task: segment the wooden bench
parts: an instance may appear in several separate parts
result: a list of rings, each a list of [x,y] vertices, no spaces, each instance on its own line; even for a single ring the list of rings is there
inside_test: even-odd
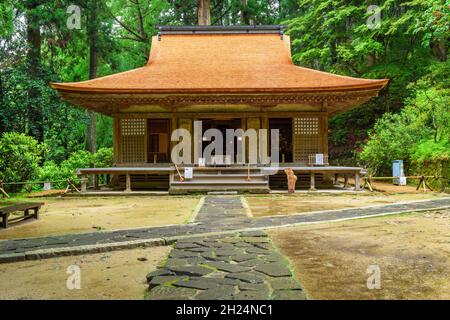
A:
[[[11,206],[0,207],[0,217],[2,218],[2,222],[1,226],[4,228],[8,228],[9,222],[14,222],[20,220],[24,220],[30,218],[39,219],[39,211],[41,207],[45,203],[18,203],[20,204],[9,205]],[[23,216],[19,217],[9,220],[10,214],[14,212],[19,212],[21,211],[23,212]],[[34,210],[34,213],[30,215],[30,210]]]

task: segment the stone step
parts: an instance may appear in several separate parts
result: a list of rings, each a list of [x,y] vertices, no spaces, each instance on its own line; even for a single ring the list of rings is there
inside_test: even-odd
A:
[[[194,175],[192,179],[185,179],[184,182],[193,182],[191,181],[198,182],[206,183],[211,182],[234,182],[236,183],[247,182],[247,176],[241,176],[235,177],[226,175],[220,176],[198,176]],[[268,183],[269,178],[268,180],[265,176],[250,176],[250,181],[267,181]],[[176,182],[180,182],[178,177],[176,175],[171,181],[171,183]]]
[[[173,186],[198,185],[244,185],[248,186],[257,185],[261,185],[268,186],[268,181],[254,180],[246,181],[248,180],[240,180],[232,179],[216,181],[202,180],[197,180],[193,179],[195,180],[184,180],[183,182],[177,181],[171,181],[171,185]]]
[[[194,178],[206,178],[213,177],[224,178],[228,177],[233,178],[247,178],[249,175],[247,173],[237,174],[233,174],[223,173],[219,174],[203,173],[198,173],[194,171],[194,175],[193,173]],[[256,173],[252,173],[251,172],[250,177],[259,177],[263,178],[267,176],[267,175]]]
[[[238,185],[204,185],[199,184],[197,185],[171,185],[169,190],[169,194],[183,194],[192,192],[207,193],[213,191],[225,191],[242,192],[263,193],[265,194],[270,192],[269,187],[264,185],[242,185],[244,184]]]

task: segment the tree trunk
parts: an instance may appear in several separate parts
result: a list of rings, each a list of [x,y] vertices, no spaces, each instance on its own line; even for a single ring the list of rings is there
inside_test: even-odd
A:
[[[89,11],[88,30],[89,58],[89,79],[93,79],[97,77],[98,69],[98,21],[97,15],[98,13],[97,2],[94,1],[91,6]],[[86,131],[86,150],[92,153],[96,153],[96,132],[97,116],[94,111],[88,110],[87,113],[89,120]]]
[[[431,45],[432,51],[439,61],[444,62],[447,60],[447,52],[446,41],[443,39],[437,39],[433,41],[432,40]]]
[[[250,23],[250,19],[248,9],[248,0],[240,0],[241,6],[241,13],[240,18],[241,24],[245,25],[249,25]]]
[[[39,19],[35,10],[38,5],[35,1],[30,1],[27,5],[26,17],[27,23],[27,42],[28,50],[27,54],[28,72],[29,77],[34,83],[28,87],[28,104],[27,108],[28,116],[28,134],[34,137],[41,142],[44,140],[43,120],[43,115],[41,106],[38,102],[39,96],[39,90],[37,86],[37,82],[40,78],[41,42],[41,35]]]
[[[211,25],[210,5],[210,0],[198,0],[198,25]]]

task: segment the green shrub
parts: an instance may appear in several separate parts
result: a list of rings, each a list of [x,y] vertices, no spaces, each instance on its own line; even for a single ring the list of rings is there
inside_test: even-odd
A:
[[[100,148],[94,155],[88,152],[83,150],[72,153],[68,159],[64,161],[59,165],[52,161],[46,161],[44,165],[39,170],[39,181],[56,181],[72,179],[77,179],[76,170],[80,168],[99,167],[111,167],[113,162],[113,152],[112,148]],[[64,188],[67,184],[64,182],[53,184],[57,187]],[[103,182],[104,179],[99,179]]]
[[[94,155],[87,151],[81,150],[72,153],[68,159],[63,161],[60,166],[60,169],[63,175],[68,178],[76,178],[76,170],[80,168],[88,168],[94,166]]]
[[[113,165],[113,149],[111,148],[100,148],[93,156],[93,160],[95,167],[99,168],[110,167]]]
[[[40,143],[32,137],[26,135],[21,133],[13,132],[7,132],[2,135],[0,139],[0,179],[6,182],[23,182],[34,179],[38,174],[40,162],[46,149],[45,144]]]
[[[446,180],[441,178],[450,178],[450,142],[442,140],[436,142],[432,139],[421,141],[411,155],[412,164],[411,173],[417,175],[423,175],[439,177],[441,179],[434,179],[429,182],[433,187],[442,190],[450,185],[450,180]]]

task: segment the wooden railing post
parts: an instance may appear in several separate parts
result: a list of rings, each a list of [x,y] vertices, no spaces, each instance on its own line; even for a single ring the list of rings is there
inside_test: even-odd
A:
[[[313,191],[315,191],[316,190],[315,185],[315,174],[316,173],[312,172],[310,174],[310,189],[308,190]]]
[[[349,183],[349,179],[348,174],[345,174],[344,177],[344,188],[348,188]]]
[[[126,187],[125,192],[131,192],[131,176],[128,172],[126,175]]]
[[[81,192],[83,193],[87,192],[87,184],[88,180],[86,176],[84,175],[82,175],[80,180],[81,182]]]
[[[360,189],[360,177],[359,173],[355,173],[355,191],[359,191]]]

